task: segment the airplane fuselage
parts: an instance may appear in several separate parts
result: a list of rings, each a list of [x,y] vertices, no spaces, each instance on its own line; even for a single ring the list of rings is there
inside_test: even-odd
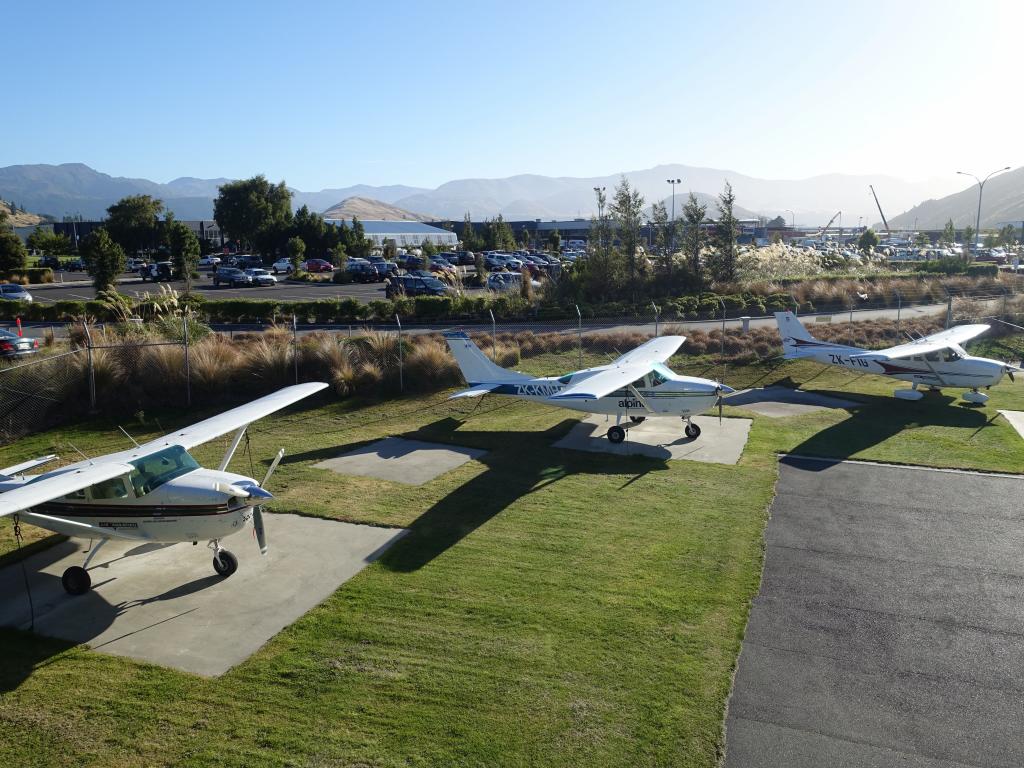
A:
[[[855,372],[876,374],[920,385],[939,388],[944,387],[975,389],[992,386],[999,383],[1004,373],[1005,364],[991,359],[961,355],[955,360],[929,360],[923,355],[907,358],[881,360],[869,358],[870,351],[854,347],[834,346],[823,346],[819,349],[802,353],[799,359],[811,359],[819,363],[841,367]]]

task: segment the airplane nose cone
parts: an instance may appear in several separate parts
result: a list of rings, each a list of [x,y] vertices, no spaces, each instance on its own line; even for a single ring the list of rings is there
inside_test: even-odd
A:
[[[272,494],[261,487],[253,485],[248,487],[249,498],[253,499],[268,500],[273,498]]]
[[[728,386],[723,384],[719,384],[718,387],[723,395],[733,394],[736,390]]]

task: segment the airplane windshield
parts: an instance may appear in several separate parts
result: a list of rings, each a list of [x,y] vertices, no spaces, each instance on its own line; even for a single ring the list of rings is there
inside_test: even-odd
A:
[[[171,480],[199,468],[199,464],[181,446],[172,446],[139,459],[129,462],[136,468],[128,475],[138,497],[150,492]]]

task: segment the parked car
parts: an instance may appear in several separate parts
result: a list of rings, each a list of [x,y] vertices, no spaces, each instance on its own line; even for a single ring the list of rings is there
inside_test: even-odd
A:
[[[4,329],[0,329],[0,357],[7,359],[22,357],[38,353],[39,345],[38,339],[19,336],[15,333]]]
[[[430,272],[445,272],[455,275],[457,272],[453,265],[445,259],[439,256],[435,256],[430,259]]]
[[[370,256],[367,260],[372,264],[376,265],[379,271],[381,271],[386,275],[393,275],[398,273],[398,267],[397,263],[387,260],[381,256]]]
[[[460,251],[455,254],[456,258],[449,260],[462,266],[473,266],[475,263],[475,254],[471,251]]]
[[[293,266],[291,260],[286,258],[281,258],[274,262],[271,267],[271,271],[275,275],[280,273],[289,274],[293,271]]]
[[[495,272],[488,275],[486,286],[488,290],[497,292],[516,291],[520,290],[522,284],[523,274],[514,272]],[[535,288],[540,288],[541,284],[537,281],[531,278],[531,286]]]
[[[144,283],[148,278],[154,281],[168,281],[172,279],[173,271],[173,266],[171,262],[166,261],[164,262],[158,262],[142,266],[138,271]]]
[[[66,269],[69,271],[85,271],[85,265],[83,259],[79,258],[75,258],[66,263]]]
[[[263,264],[262,257],[250,254],[243,254],[235,257],[235,261],[234,266],[243,270],[251,268],[262,268]]]
[[[439,280],[433,277],[421,277],[413,275],[402,275],[391,278],[385,290],[386,298],[392,298],[397,295],[416,296],[442,296],[447,294],[449,290],[447,286]]]
[[[55,256],[44,256],[39,259],[38,264],[40,268],[50,268],[58,271],[61,267],[59,258]]]
[[[301,264],[299,268],[304,271],[312,273],[333,272],[334,268],[332,264],[322,259],[309,259]]]
[[[133,258],[135,257],[126,259],[126,272],[136,272],[147,264],[147,260],[142,258]]]
[[[250,286],[253,284],[253,279],[242,270],[238,268],[230,267],[225,268],[221,267],[213,275],[213,286],[218,287],[222,285],[226,285],[232,288]]]
[[[243,271],[249,277],[254,285],[261,286],[275,286],[278,280],[267,270],[263,268],[250,268]]]
[[[385,275],[384,271],[374,264],[362,259],[356,260],[350,259],[346,267],[346,271],[353,276],[354,281],[366,283],[383,281]]]
[[[212,255],[208,255],[200,258],[198,262],[198,267],[215,267],[221,264],[221,258],[218,256]]]
[[[0,299],[6,300],[32,302],[33,298],[29,292],[22,286],[17,284],[0,284]]]

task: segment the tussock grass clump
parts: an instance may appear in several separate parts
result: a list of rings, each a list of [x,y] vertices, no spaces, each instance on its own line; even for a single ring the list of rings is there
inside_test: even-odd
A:
[[[258,383],[262,388],[275,389],[294,383],[294,364],[290,344],[261,339],[252,341],[244,346],[243,351],[245,358],[245,372],[243,383]]]
[[[461,373],[453,357],[445,347],[432,340],[418,341],[405,359],[405,380],[414,390],[427,391],[456,385],[462,380]]]
[[[193,390],[208,395],[225,393],[238,381],[245,367],[245,357],[239,346],[217,335],[213,335],[190,348],[189,359]]]

